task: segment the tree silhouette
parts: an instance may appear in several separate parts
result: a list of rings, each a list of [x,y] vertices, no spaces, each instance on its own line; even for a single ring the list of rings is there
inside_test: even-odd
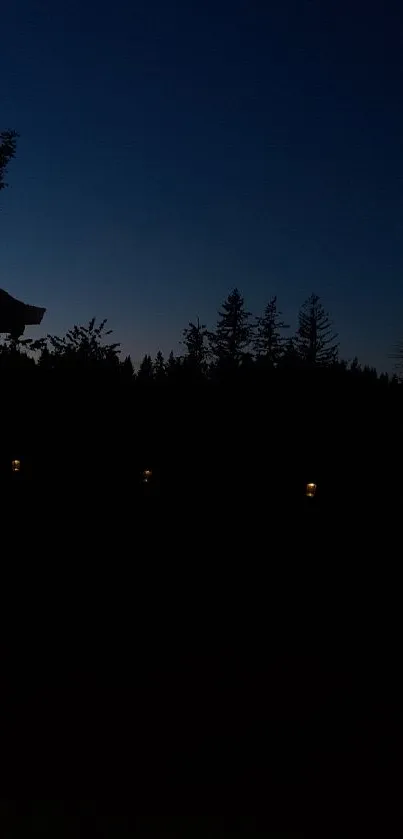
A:
[[[363,377],[367,378],[377,379],[377,371],[375,367],[368,365],[364,365],[362,372]]]
[[[256,319],[256,332],[254,342],[254,350],[257,357],[263,360],[270,366],[276,366],[278,363],[284,350],[285,340],[280,331],[290,327],[281,318],[281,313],[277,309],[277,297],[273,296],[269,301],[265,309],[263,316]]]
[[[121,366],[122,376],[125,380],[129,382],[133,380],[134,374],[134,370],[132,361],[130,355],[125,357],[124,362],[121,362]]]
[[[157,353],[153,366],[153,370],[154,376],[155,381],[160,383],[165,380],[166,376],[166,367],[163,355],[160,349]]]
[[[26,369],[36,364],[34,360],[29,353],[31,343],[29,339],[21,340],[17,338],[7,337],[0,345],[0,366],[2,370],[19,370]]]
[[[181,359],[175,356],[173,351],[171,349],[168,359],[166,363],[166,372],[168,380],[173,381],[178,380],[178,375],[181,371]]]
[[[403,339],[400,339],[395,345],[392,352],[388,355],[395,362],[394,365],[396,372],[396,376],[400,381],[403,377]]]
[[[193,372],[201,374],[205,374],[207,370],[207,364],[209,352],[208,343],[208,338],[209,334],[205,324],[200,324],[199,317],[196,324],[190,321],[188,327],[183,330],[183,343],[186,348],[186,352],[184,360],[186,366]]]
[[[350,371],[355,374],[360,373],[361,373],[361,366],[360,364],[357,356],[355,356],[352,360],[349,367]]]
[[[248,351],[251,343],[253,331],[250,322],[250,314],[245,307],[244,298],[236,287],[228,296],[218,313],[219,316],[215,331],[209,333],[210,346],[212,355],[218,365],[234,367],[238,366]]]
[[[299,314],[299,322],[296,339],[296,345],[301,361],[310,366],[329,366],[337,360],[338,350],[337,333],[333,332],[332,322],[325,311],[318,295],[312,294],[301,306]]]
[[[278,366],[282,368],[297,368],[300,364],[300,356],[296,344],[295,338],[290,337],[285,341],[283,349],[278,361]]]
[[[15,156],[18,134],[12,130],[0,131],[0,190],[6,187],[7,185],[4,179],[6,170],[9,163]]]
[[[138,382],[149,382],[153,380],[154,372],[154,367],[151,355],[145,354],[141,362],[137,376]]]
[[[41,369],[46,370],[51,369],[52,365],[52,356],[46,344],[46,342],[42,347],[40,355],[38,361],[38,365]]]
[[[51,348],[52,359],[57,363],[62,363],[70,365],[91,366],[102,364],[117,367],[118,365],[119,343],[104,343],[106,337],[112,334],[112,330],[105,330],[106,318],[96,327],[96,319],[92,318],[87,327],[76,325],[61,338],[49,335],[47,340]]]

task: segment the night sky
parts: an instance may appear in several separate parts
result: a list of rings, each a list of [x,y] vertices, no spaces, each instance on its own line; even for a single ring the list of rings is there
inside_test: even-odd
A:
[[[43,325],[29,334],[63,331],[75,323],[106,316],[116,338],[137,363],[145,352],[177,350],[181,329],[198,316],[212,327],[220,303],[236,284],[244,293],[248,307],[257,314],[275,292],[284,315],[294,327],[298,306],[312,290],[320,294],[340,334],[342,355],[390,369],[388,351],[403,331],[403,10],[401,2],[369,2],[217,0],[150,0],[139,2],[76,0],[14,0],[2,5],[0,25],[0,127],[19,130],[18,156],[8,171],[9,188],[0,194],[0,286],[27,302],[48,307]]]

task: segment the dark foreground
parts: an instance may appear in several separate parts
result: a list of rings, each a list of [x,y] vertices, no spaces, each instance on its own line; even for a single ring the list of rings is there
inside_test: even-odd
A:
[[[400,801],[396,768],[399,738],[399,555],[392,543],[396,520],[378,498],[355,500],[308,504],[303,492],[287,497],[287,482],[263,494],[231,481],[223,492],[217,478],[210,493],[187,489],[179,480],[171,493],[148,487],[98,493],[96,504],[88,486],[15,483],[3,495],[1,728],[2,742],[2,836],[76,836],[183,835],[274,834],[361,835],[369,829],[384,832],[396,824]]]

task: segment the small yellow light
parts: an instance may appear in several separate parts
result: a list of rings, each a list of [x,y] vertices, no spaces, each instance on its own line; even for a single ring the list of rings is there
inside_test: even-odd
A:
[[[317,485],[314,483],[309,482],[311,483],[307,483],[306,488],[306,496],[312,498],[314,497],[316,493]]]
[[[11,463],[13,472],[19,472],[21,467],[21,461],[18,459],[14,459]]]
[[[148,469],[144,470],[143,470],[142,476],[143,474],[143,481],[144,483],[148,483],[152,475],[152,470]]]

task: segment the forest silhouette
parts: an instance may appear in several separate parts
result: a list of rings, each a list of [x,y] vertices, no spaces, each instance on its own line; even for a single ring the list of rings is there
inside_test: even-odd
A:
[[[144,497],[222,500],[305,504],[308,482],[316,486],[309,500],[315,504],[391,503],[399,498],[399,456],[385,448],[395,439],[402,409],[402,393],[398,375],[377,374],[375,369],[339,358],[337,335],[319,297],[313,293],[300,307],[297,330],[291,337],[273,296],[257,318],[248,313],[242,294],[235,288],[222,304],[213,330],[197,319],[182,330],[181,355],[145,355],[137,371],[129,356],[123,359],[105,320],[71,328],[63,337],[5,339],[0,346],[0,373],[6,408],[4,414],[6,449],[3,453],[2,477],[6,480],[68,485],[85,473],[85,486],[98,486],[100,493],[118,486]],[[18,471],[12,468],[12,459],[19,459]]]

